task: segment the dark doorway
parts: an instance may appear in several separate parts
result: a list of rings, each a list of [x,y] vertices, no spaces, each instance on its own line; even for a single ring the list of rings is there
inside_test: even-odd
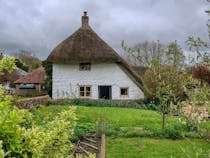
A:
[[[98,86],[99,98],[100,99],[112,99],[112,91],[111,86]]]

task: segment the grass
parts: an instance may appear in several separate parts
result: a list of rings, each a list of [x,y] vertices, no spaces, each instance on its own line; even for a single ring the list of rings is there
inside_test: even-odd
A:
[[[156,127],[160,127],[161,123],[161,119],[160,114],[154,111],[146,110],[131,109],[127,108],[103,107],[78,107],[77,110],[77,115],[79,119],[79,122],[89,122],[94,123],[99,119],[97,118],[103,117],[105,120],[107,124],[112,124],[117,125],[123,127],[152,127],[150,126]],[[175,119],[169,119],[170,123],[173,123]]]
[[[200,150],[201,148],[205,154],[210,149],[210,145],[198,139],[191,139],[190,141],[181,139],[176,141],[169,139],[155,139],[148,135],[147,136],[151,138],[140,137],[136,137],[141,135],[138,135],[133,134],[131,131],[120,131],[120,128],[116,128],[115,131],[119,133],[115,135],[114,134],[115,138],[111,137],[107,137],[106,144],[106,148],[107,158],[137,158],[141,157],[152,158],[161,158],[166,157],[171,158],[172,155],[175,158],[179,158],[188,157],[187,154],[192,158],[194,158],[196,153],[195,150]],[[153,128],[153,132],[156,129],[161,129],[161,116],[159,112],[148,110],[144,110],[128,108],[104,107],[91,107],[77,106],[76,112],[78,119],[78,128],[75,128],[75,132],[78,133],[73,139],[77,140],[78,136],[83,134],[85,130],[91,129],[101,117],[104,118],[105,122],[110,125],[111,128],[120,127],[134,127]],[[67,109],[70,106],[65,106],[53,105],[55,106],[42,107],[31,111],[35,114],[34,120],[39,124],[46,124],[44,123],[51,120],[60,112]],[[167,122],[168,126],[172,126],[177,124],[179,117],[171,116],[167,118]],[[209,121],[204,123],[205,126],[210,128],[210,124]],[[182,150],[182,149],[186,151],[186,155]],[[133,138],[124,138],[127,136]],[[205,156],[201,156],[197,158],[201,158]],[[141,136],[146,136],[144,134]],[[158,131],[155,132],[158,133]]]
[[[77,114],[79,124],[85,123],[89,123],[96,124],[99,118],[103,118],[106,124],[113,127],[141,127],[146,128],[161,129],[161,123],[162,119],[160,113],[150,110],[135,109],[129,108],[106,107],[93,107],[77,106],[76,114]],[[62,106],[56,105],[58,106],[54,106],[42,107],[34,111],[35,112],[37,117],[35,117],[36,122],[39,124],[45,123],[46,121],[50,120],[58,113],[68,108],[68,106]],[[167,117],[166,122],[167,127],[173,127],[174,125],[178,125],[181,123],[178,121],[179,117],[175,116],[171,116]],[[203,123],[203,125],[209,129],[210,129],[210,125],[209,121]]]
[[[161,115],[155,111],[147,110],[143,110],[127,108],[104,107],[88,107],[78,106],[77,109],[76,113],[78,118],[78,122],[81,123],[96,123],[100,117],[104,118],[106,123],[109,124],[117,125],[121,127],[151,127],[160,128],[161,126]],[[68,106],[50,106],[48,107],[42,107],[35,111],[37,116],[36,118],[37,122],[41,122],[41,121],[50,119],[51,118],[61,111],[67,109]],[[168,120],[168,124],[173,124],[179,119],[176,117],[168,117],[167,122]]]
[[[196,158],[205,158],[207,157],[206,153],[210,152],[210,145],[205,142],[201,140],[196,139],[186,140],[175,140],[177,141],[166,139],[161,139],[139,138],[120,138],[114,139],[110,137],[109,136],[106,140],[106,144],[107,158],[138,158],[142,157],[149,158],[171,158],[171,156],[174,158],[181,158],[185,157]],[[196,156],[196,151],[199,151],[201,150],[203,151],[198,153],[203,154],[197,157]]]

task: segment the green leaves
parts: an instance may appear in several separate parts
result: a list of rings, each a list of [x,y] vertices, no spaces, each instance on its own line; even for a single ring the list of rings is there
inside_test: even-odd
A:
[[[10,74],[16,67],[15,62],[15,58],[11,57],[3,57],[0,61],[0,74],[2,74],[4,69],[5,70],[7,70]]]
[[[75,112],[75,107],[70,107],[65,111],[62,112],[55,117],[50,121],[43,126],[36,125],[33,121],[33,115],[29,111],[25,110],[21,110],[11,105],[12,97],[4,96],[2,92],[2,87],[0,87],[0,158],[4,158],[6,154],[10,157],[38,157],[36,158],[44,157],[48,157],[52,158],[57,157],[65,157],[73,147],[70,141],[71,136],[73,135],[73,131],[75,124],[76,117]]]

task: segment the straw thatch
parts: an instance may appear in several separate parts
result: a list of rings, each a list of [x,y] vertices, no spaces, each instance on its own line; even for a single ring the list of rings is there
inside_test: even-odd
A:
[[[140,78],[132,69],[118,54],[92,30],[88,23],[88,17],[89,16],[86,15],[82,16],[82,26],[74,33],[62,42],[55,48],[53,50],[49,56],[48,56],[47,60],[53,63],[60,63],[69,64],[73,63],[90,62],[96,62],[94,63],[103,62],[114,62],[118,64],[124,72],[128,74],[135,83],[141,88],[143,87],[141,85],[142,83]]]

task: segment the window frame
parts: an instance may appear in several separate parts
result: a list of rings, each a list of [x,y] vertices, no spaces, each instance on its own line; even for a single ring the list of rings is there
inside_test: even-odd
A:
[[[79,71],[91,71],[91,63],[87,63],[89,62],[85,63],[79,63]]]
[[[129,97],[129,87],[120,87],[120,97]],[[127,94],[126,95],[122,95],[121,91],[122,89],[126,89],[127,90]]]
[[[92,96],[92,86],[88,85],[79,85],[79,91],[78,91],[80,99],[81,98],[91,98]],[[84,91],[80,91],[80,87],[81,88],[84,87]],[[84,94],[84,96],[81,96],[81,92],[85,93]],[[87,92],[91,93],[89,94],[91,95],[87,96]],[[90,91],[87,91],[87,88],[90,88]]]

